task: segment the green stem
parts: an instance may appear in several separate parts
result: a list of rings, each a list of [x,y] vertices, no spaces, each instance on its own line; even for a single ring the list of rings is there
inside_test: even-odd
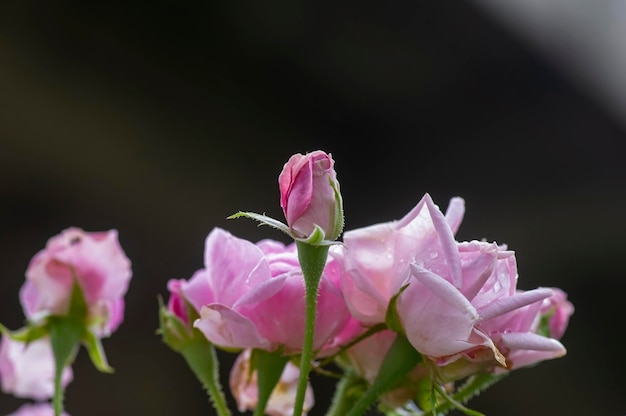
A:
[[[509,373],[504,373],[496,375],[484,373],[468,377],[465,383],[457,389],[451,398],[456,402],[461,403],[465,403],[478,394],[494,384],[503,378]],[[449,412],[451,408],[455,407],[455,403],[449,400],[445,400],[442,404],[437,405],[435,409],[431,409],[425,412],[423,416],[432,416]]]
[[[342,416],[347,414],[354,406],[363,394],[367,388],[367,384],[365,380],[360,377],[352,370],[347,370],[347,371],[338,383],[337,383],[331,405],[326,414],[326,416]]]
[[[55,416],[61,416],[63,411],[63,401],[64,393],[61,381],[62,377],[63,368],[58,367],[55,369],[54,386],[53,407]]]
[[[305,287],[305,326],[304,337],[301,355],[300,370],[294,408],[293,416],[302,416],[306,390],[309,378],[309,374],[313,357],[313,349],[316,315],[317,299],[320,280],[327,258],[329,246],[316,246],[297,241],[298,255],[304,279]]]
[[[182,348],[181,353],[192,370],[207,391],[211,400],[213,406],[216,411],[218,416],[230,416],[231,414],[226,402],[219,380],[219,372],[217,356],[213,345],[201,339],[189,343]]]

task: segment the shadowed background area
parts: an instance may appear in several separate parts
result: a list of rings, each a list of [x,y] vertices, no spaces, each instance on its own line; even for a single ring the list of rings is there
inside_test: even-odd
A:
[[[202,389],[179,356],[164,345],[155,333],[158,323],[158,295],[165,295],[168,278],[188,278],[202,265],[204,238],[216,225],[254,242],[267,237],[285,241],[283,234],[245,219],[225,220],[239,210],[262,212],[281,220],[277,176],[291,154],[321,149],[333,154],[345,204],[346,230],[402,217],[428,191],[443,210],[453,195],[466,198],[466,216],[457,236],[459,240],[482,239],[505,243],[517,253],[521,289],[558,285],[568,293],[577,310],[562,341],[568,349],[567,357],[518,371],[468,404],[488,415],[624,415],[622,347],[617,337],[623,327],[626,183],[624,122],[515,34],[472,3],[446,1],[393,3],[280,1],[248,3],[239,1],[161,1],[147,5],[134,2],[88,4],[56,1],[5,2],[0,7],[0,252],[2,280],[0,322],[13,329],[22,326],[23,317],[17,297],[29,260],[50,238],[71,225],[90,231],[118,229],[122,246],[133,263],[134,276],[126,298],[126,319],[118,331],[103,343],[115,375],[97,373],[82,350],[75,365],[75,381],[67,388],[66,409],[71,416],[138,415],[207,415],[214,414]],[[333,385],[315,377],[317,403],[310,415],[324,415]],[[24,402],[2,393],[0,413],[8,414]],[[233,355],[220,352],[224,386]]]

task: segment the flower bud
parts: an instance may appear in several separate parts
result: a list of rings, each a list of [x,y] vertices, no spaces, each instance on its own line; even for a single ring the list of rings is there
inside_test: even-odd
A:
[[[295,153],[284,166],[279,178],[279,185],[281,196],[280,203],[289,227],[295,238],[308,239],[318,230],[323,232],[322,240],[336,240],[343,230],[344,221],[342,200],[334,166],[334,161],[330,154],[318,150],[304,155]]]

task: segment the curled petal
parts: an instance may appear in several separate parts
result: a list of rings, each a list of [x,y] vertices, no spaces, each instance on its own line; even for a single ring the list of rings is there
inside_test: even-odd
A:
[[[416,264],[411,264],[410,266],[414,277],[449,305],[459,311],[472,317],[472,319],[478,319],[475,309],[464,295],[455,287],[449,282],[432,272]]]
[[[484,321],[504,314],[549,297],[551,296],[553,290],[546,288],[540,288],[516,294],[512,296],[498,299],[479,310],[481,320]]]
[[[455,354],[473,346],[470,340],[474,325],[478,318],[476,310],[464,296],[449,282],[437,275],[416,265],[411,265],[416,281],[412,281],[399,298],[397,306],[398,313],[407,337],[412,345],[421,353],[430,357],[441,357]]]
[[[463,198],[459,197],[453,197],[450,201],[447,209],[445,215],[446,220],[448,223],[450,228],[455,235],[463,219],[465,210],[465,203]]]
[[[221,347],[228,348],[259,348],[269,350],[271,346],[269,341],[262,337],[258,332],[255,326],[249,319],[227,307],[219,304],[214,304],[202,307],[199,319],[194,322],[194,327],[198,328],[207,338],[211,342]]]
[[[425,200],[435,228],[438,234],[440,243],[450,269],[453,283],[455,287],[460,288],[462,287],[462,280],[461,263],[457,246],[453,233],[448,224],[444,216],[431,199],[430,195],[426,194]]]
[[[511,349],[522,350],[547,351],[561,353],[558,355],[564,355],[566,351],[565,347],[557,340],[532,333],[527,332],[525,333],[507,333],[501,334],[501,339],[504,346]]]

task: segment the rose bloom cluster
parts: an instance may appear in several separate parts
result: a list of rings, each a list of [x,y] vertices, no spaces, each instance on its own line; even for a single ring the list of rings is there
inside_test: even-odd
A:
[[[313,346],[316,363],[333,361],[344,369],[350,369],[368,385],[374,384],[389,350],[397,337],[405,337],[413,351],[422,358],[398,384],[379,398],[387,409],[398,409],[415,400],[424,381],[450,389],[455,382],[476,374],[503,374],[567,354],[560,340],[575,309],[563,290],[548,286],[525,291],[519,288],[515,252],[501,243],[482,241],[457,241],[455,237],[465,214],[465,201],[459,197],[451,198],[444,213],[427,193],[402,219],[344,231],[343,205],[332,156],[322,151],[292,155],[279,176],[280,202],[287,224],[276,225],[295,240],[289,244],[269,239],[252,242],[238,237],[219,227],[209,231],[204,244],[204,266],[187,279],[172,278],[167,283],[168,298],[165,308],[186,327],[200,332],[210,344],[238,356],[230,374],[230,390],[240,411],[253,410],[258,403],[257,376],[251,360],[252,352],[261,350],[291,358],[301,355],[305,333],[305,283],[296,242],[328,244],[328,255],[320,277],[317,296]],[[32,322],[44,322],[46,317],[66,314],[73,283],[78,282],[88,306],[87,328],[97,338],[110,336],[123,320],[124,298],[131,275],[130,262],[118,243],[117,232],[89,233],[73,227],[56,236],[31,260],[20,296],[25,316]],[[53,396],[54,361],[49,339],[45,336],[27,344],[3,335],[0,347],[0,378],[3,392],[37,401],[26,405],[11,416],[53,415],[46,400]],[[299,369],[289,360],[264,411],[271,416],[287,416],[293,413]],[[304,400],[304,413],[309,412],[316,402],[310,384]],[[70,365],[63,372],[63,386],[73,380]]]
[[[444,214],[427,194],[402,219],[345,231],[342,242],[332,245],[321,277],[315,326],[314,347],[317,360],[336,355],[371,384],[379,372],[383,359],[397,334],[401,333],[424,358],[398,389],[386,393],[381,399],[391,408],[401,407],[414,398],[421,380],[435,373],[438,382],[447,383],[478,373],[502,373],[565,355],[566,350],[560,341],[574,308],[559,288],[519,289],[515,253],[504,245],[485,241],[455,241],[455,236],[465,213],[464,199],[457,197],[451,199]],[[199,317],[191,324],[202,332],[210,342],[227,351],[242,351],[239,362],[249,356],[249,349],[261,349],[296,356],[303,345],[305,288],[295,243],[288,244],[266,239],[255,243],[239,238],[218,227],[209,233],[205,243],[204,267],[187,280],[170,280],[170,311],[186,321],[185,309],[179,306],[188,301]],[[334,239],[337,235],[341,205],[333,159],[326,153],[318,151],[302,155],[294,155],[285,166],[279,178],[282,208],[294,238],[306,238],[318,226]],[[231,373],[231,389],[241,411],[255,408],[254,381],[236,366]],[[271,396],[267,414],[283,416],[291,414],[293,395]],[[355,343],[368,329],[382,325],[383,330]],[[400,328],[386,328],[390,312],[399,320]],[[304,407],[309,411],[315,401],[310,394]]]

